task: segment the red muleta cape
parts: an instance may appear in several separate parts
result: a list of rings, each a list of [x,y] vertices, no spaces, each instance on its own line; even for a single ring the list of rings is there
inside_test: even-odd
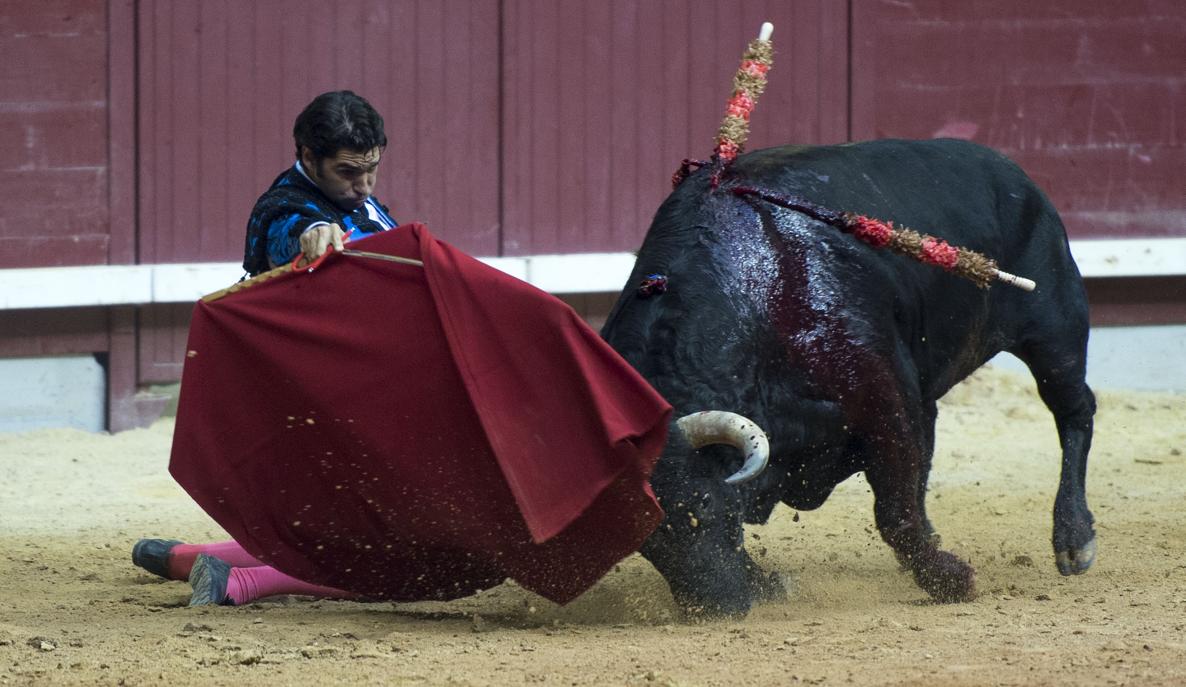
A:
[[[390,600],[448,599],[466,595],[510,579],[560,604],[578,596],[641,543],[663,517],[647,481],[665,441],[671,407],[564,303],[435,239],[422,225],[406,226],[349,244],[350,248],[423,260],[423,267],[331,253],[314,272],[293,271],[194,307],[169,472],[217,523],[254,556],[299,579]]]

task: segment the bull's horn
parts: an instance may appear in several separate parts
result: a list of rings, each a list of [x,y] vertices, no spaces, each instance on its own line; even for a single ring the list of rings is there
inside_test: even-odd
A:
[[[765,433],[757,424],[742,416],[731,412],[721,411],[703,411],[681,417],[676,424],[690,444],[695,448],[713,444],[723,444],[732,446],[745,453],[745,461],[741,469],[726,479],[726,483],[732,485],[742,484],[758,476],[766,467],[769,457],[769,444]]]

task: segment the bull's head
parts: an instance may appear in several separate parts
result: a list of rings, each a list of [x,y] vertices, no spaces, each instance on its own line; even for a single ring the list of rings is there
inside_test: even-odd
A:
[[[741,485],[757,477],[767,465],[770,451],[766,434],[755,422],[733,412],[706,411],[685,415],[676,421],[665,456],[652,479],[667,517],[642,547],[642,554],[652,562],[668,582],[678,606],[694,615],[724,615],[745,614],[753,600],[767,596],[766,582],[743,549]],[[735,471],[723,472],[719,459],[734,460],[731,448],[743,455],[744,463]],[[695,451],[701,459],[696,461],[689,451]]]

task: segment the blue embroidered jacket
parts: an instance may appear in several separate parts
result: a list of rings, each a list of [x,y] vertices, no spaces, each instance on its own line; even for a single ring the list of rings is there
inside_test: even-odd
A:
[[[255,204],[247,225],[243,268],[252,276],[293,260],[300,251],[299,237],[308,227],[321,223],[337,223],[347,232],[353,231],[352,239],[392,228],[398,225],[391,217],[388,210],[372,196],[359,208],[351,212],[343,211],[331,202],[304,173],[298,162],[281,174]]]

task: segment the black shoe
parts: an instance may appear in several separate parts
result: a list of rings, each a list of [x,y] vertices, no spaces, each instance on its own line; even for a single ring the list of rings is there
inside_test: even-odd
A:
[[[166,579],[172,579],[169,575],[169,560],[173,547],[184,542],[176,540],[152,539],[140,539],[134,546],[132,550],[132,560],[134,564],[149,572]]]
[[[196,557],[189,576],[189,582],[193,590],[189,603],[189,607],[209,605],[236,605],[227,595],[227,589],[231,565],[220,559],[207,554],[200,554]]]

